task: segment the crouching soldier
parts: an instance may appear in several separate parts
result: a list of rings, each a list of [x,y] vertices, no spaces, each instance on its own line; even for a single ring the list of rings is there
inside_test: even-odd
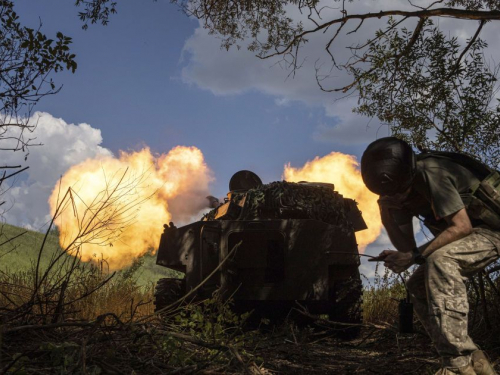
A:
[[[368,189],[380,196],[379,203],[382,221],[392,243],[398,251],[386,250],[379,254],[386,267],[399,274],[415,264],[419,265],[407,283],[416,314],[428,333],[442,360],[442,368],[437,374],[496,374],[484,352],[480,351],[468,335],[468,304],[465,280],[499,258],[500,242],[500,196],[495,188],[500,182],[498,173],[472,158],[462,154],[442,152],[429,152],[416,155],[408,144],[394,137],[386,137],[371,143],[362,156],[361,165],[362,177]],[[412,217],[419,217],[433,234],[435,239],[422,246],[416,247],[412,223]]]

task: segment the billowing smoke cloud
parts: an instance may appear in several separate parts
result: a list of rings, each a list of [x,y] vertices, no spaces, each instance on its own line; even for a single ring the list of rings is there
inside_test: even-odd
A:
[[[6,201],[3,220],[10,224],[44,231],[51,218],[48,199],[63,175],[74,166],[98,160],[99,172],[102,173],[100,160],[116,160],[118,168],[127,168],[126,163],[120,162],[127,153],[114,157],[113,153],[101,145],[103,141],[101,131],[86,123],[73,124],[44,112],[36,112],[29,120],[29,124],[37,124],[36,130],[28,134],[29,138],[34,139],[32,143],[43,145],[30,147],[27,159],[22,151],[14,152],[3,151],[2,165],[21,165],[30,167],[14,180],[7,180],[3,187],[2,199]],[[200,150],[194,148],[178,147],[163,155],[152,155],[149,150],[142,150],[143,154],[147,154],[152,163],[162,167],[157,172],[161,174],[164,191],[162,205],[168,205],[169,216],[164,218],[165,222],[171,220],[180,225],[190,222],[194,218],[199,218],[199,211],[206,207],[205,197],[210,194],[208,186],[213,179],[211,172],[205,164]],[[181,158],[185,158],[188,153],[187,161],[182,163]],[[82,181],[81,175],[75,182]],[[158,225],[162,227],[163,222]]]
[[[199,217],[193,218],[193,216],[199,215],[200,211],[208,207],[206,198],[209,194],[209,185],[213,180],[213,176],[211,171],[205,163],[203,156],[200,150],[196,148],[176,147],[167,154],[161,155],[158,159],[158,164],[162,178],[172,186],[170,191],[162,196],[168,201],[168,209],[176,225],[189,223],[194,219],[199,220]]]
[[[284,172],[284,179],[288,181],[295,181],[326,182],[334,184],[335,190],[347,198],[355,199],[358,203],[364,219],[367,224],[368,229],[356,233],[356,236],[360,250],[363,252],[367,245],[375,241],[381,232],[382,226],[377,202],[378,196],[369,191],[364,184],[362,180],[360,171],[355,157],[337,152],[333,152],[323,157],[317,157],[311,161],[307,162],[303,167],[296,168],[286,165]]]
[[[28,157],[25,162],[25,154],[21,151],[14,152],[2,151],[2,165],[21,165],[31,167],[18,177],[16,183],[1,197],[7,201],[5,207],[7,211],[4,215],[5,221],[11,224],[39,230],[48,222],[50,218],[47,200],[54,186],[62,174],[73,165],[80,163],[89,158],[111,156],[112,152],[101,146],[102,140],[101,131],[85,123],[75,124],[70,124],[45,112],[36,112],[29,120],[29,124],[37,124],[36,130],[29,134],[29,138],[35,138],[32,143],[39,143],[43,145],[30,147]],[[5,188],[12,184],[13,180],[7,180]]]
[[[104,259],[111,269],[119,269],[129,265],[137,258],[143,255],[149,250],[156,250],[163,228],[163,224],[168,223],[172,218],[181,220],[189,218],[207,206],[208,185],[212,179],[212,174],[205,162],[201,151],[194,147],[177,146],[164,155],[153,155],[148,148],[132,153],[121,152],[119,157],[106,156],[87,160],[70,168],[64,175],[60,185],[56,185],[50,198],[51,214],[59,212],[59,207],[65,207],[56,221],[60,234],[60,242],[63,249],[78,250],[78,254],[85,261]],[[175,202],[173,213],[170,209],[171,202]],[[69,195],[63,200],[64,194],[69,191]]]

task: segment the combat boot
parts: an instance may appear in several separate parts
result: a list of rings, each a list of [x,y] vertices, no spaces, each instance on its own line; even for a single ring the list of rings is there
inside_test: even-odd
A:
[[[441,368],[438,372],[435,373],[435,375],[454,375],[458,374],[459,375],[475,375],[477,374],[474,369],[471,363],[467,365],[462,367],[445,367]]]
[[[482,350],[477,350],[472,353],[471,358],[474,369],[477,375],[497,375],[487,356]]]

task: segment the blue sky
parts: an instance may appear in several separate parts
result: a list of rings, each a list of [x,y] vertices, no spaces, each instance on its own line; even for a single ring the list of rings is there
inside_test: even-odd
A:
[[[266,181],[280,179],[284,163],[301,164],[317,155],[325,155],[333,150],[359,154],[363,147],[314,141],[312,134],[316,124],[323,122],[334,124],[336,119],[326,118],[322,105],[309,105],[299,102],[287,105],[276,105],[276,97],[251,88],[235,95],[217,95],[183,79],[183,71],[190,63],[190,52],[183,50],[186,41],[198,26],[198,22],[188,18],[175,6],[167,2],[142,1],[140,6],[131,1],[119,2],[117,15],[112,17],[109,26],[92,25],[84,32],[77,17],[78,9],[71,2],[28,0],[15,5],[22,21],[35,27],[41,18],[44,32],[50,35],[60,31],[74,38],[72,48],[77,57],[78,67],[76,74],[64,73],[53,76],[56,82],[64,85],[61,94],[46,98],[37,106],[37,110],[47,112],[70,123],[86,123],[102,131],[103,146],[113,151],[136,149],[147,144],[153,151],[163,153],[177,145],[196,146],[202,150],[217,179],[214,188],[218,194],[223,194],[231,174],[240,169],[253,169]],[[277,68],[275,74],[281,75],[284,83],[293,86],[294,79],[286,79],[286,73]],[[244,70],[235,74],[245,75]]]
[[[337,151],[360,157],[367,144],[378,137],[388,135],[387,129],[376,121],[353,114],[352,109],[356,104],[356,97],[335,101],[336,97],[320,90],[314,77],[314,65],[318,58],[324,59],[325,36],[319,35],[304,47],[304,66],[294,78],[274,60],[260,60],[244,49],[227,51],[219,49],[220,42],[167,1],[144,1],[122,0],[118,2],[118,14],[112,16],[108,26],[92,25],[84,31],[73,1],[47,0],[22,0],[14,4],[23,24],[37,28],[41,19],[43,32],[50,36],[59,31],[73,38],[72,50],[77,56],[78,68],[75,74],[65,72],[53,76],[56,83],[64,86],[59,94],[44,98],[35,109],[48,114],[47,126],[58,126],[57,137],[48,137],[55,132],[40,130],[37,134],[44,146],[32,151],[28,163],[33,167],[24,185],[11,191],[13,208],[7,219],[16,224],[39,227],[47,213],[46,199],[58,177],[69,167],[85,158],[112,152],[137,150],[147,145],[155,153],[165,153],[177,145],[196,146],[201,150],[215,177],[210,193],[219,197],[225,195],[230,177],[238,170],[251,169],[266,182],[280,180],[286,163],[299,167],[309,160]],[[348,57],[344,45],[367,39],[379,25],[367,21],[367,26],[358,33],[345,38],[334,47],[336,55]],[[441,25],[462,38],[470,34],[477,24],[442,20]],[[360,0],[356,5],[355,11],[378,11],[386,4],[394,5],[396,1],[386,0],[380,1]],[[382,236],[367,252],[374,253],[389,245],[386,236]],[[498,33],[498,25],[491,25],[482,34],[488,41]],[[336,72],[332,82],[337,85],[347,82],[348,77]],[[407,1],[396,0],[402,6],[409,6]],[[492,54],[499,54],[498,49],[492,49]]]

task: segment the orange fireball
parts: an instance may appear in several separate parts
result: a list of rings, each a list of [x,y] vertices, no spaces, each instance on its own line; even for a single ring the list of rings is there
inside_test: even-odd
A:
[[[164,224],[172,220],[172,214],[169,210],[169,202],[175,202],[175,198],[189,197],[189,201],[184,205],[177,205],[176,213],[177,217],[188,217],[195,214],[206,205],[205,198],[208,194],[208,184],[212,180],[211,173],[200,150],[194,147],[177,146],[166,155],[154,156],[147,147],[139,152],[120,152],[119,157],[103,157],[96,159],[90,159],[69,169],[62,178],[60,184],[55,187],[49,200],[52,215],[54,215],[62,199],[67,191],[64,209],[59,213],[55,223],[60,231],[60,246],[71,254],[80,256],[83,261],[88,261],[104,259],[112,270],[130,266],[134,260],[149,251],[157,248]]]
[[[301,168],[294,168],[289,164],[284,167],[283,180],[294,182],[303,181],[333,183],[337,191],[345,197],[355,199],[358,203],[364,219],[368,226],[368,229],[356,233],[356,236],[360,251],[364,251],[367,245],[375,241],[381,232],[382,226],[379,210],[377,202],[378,196],[369,191],[365,186],[362,180],[361,174],[358,168],[359,164],[354,156],[345,154],[338,152],[333,152],[323,157],[317,157],[313,160],[308,162]]]

